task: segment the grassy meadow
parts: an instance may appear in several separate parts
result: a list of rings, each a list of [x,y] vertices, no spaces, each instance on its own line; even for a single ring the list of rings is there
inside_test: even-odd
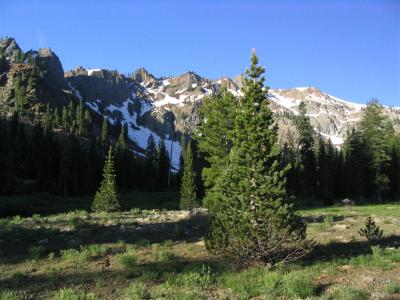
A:
[[[0,218],[0,299],[257,299],[400,299],[400,205],[392,204],[303,209],[299,212],[308,221],[308,236],[315,241],[314,250],[307,256],[293,264],[278,266],[273,269],[258,265],[244,266],[226,257],[212,255],[206,251],[203,238],[206,231],[206,214],[201,210],[192,212],[150,208],[163,202],[167,204],[165,208],[174,208],[174,194],[149,194],[147,198],[140,193],[133,196],[128,194],[122,196],[124,209],[135,204],[140,207],[116,213],[92,213],[87,211],[88,206],[83,198],[70,200],[75,205],[81,202],[80,210],[68,210],[67,200],[49,206],[49,211],[54,213],[38,214],[42,207],[38,198],[31,201],[38,206],[35,214],[23,217],[18,215]],[[364,240],[357,232],[364,224],[365,216],[373,215],[376,222],[384,231],[384,238],[379,245],[372,245]],[[5,199],[3,208],[12,201]]]

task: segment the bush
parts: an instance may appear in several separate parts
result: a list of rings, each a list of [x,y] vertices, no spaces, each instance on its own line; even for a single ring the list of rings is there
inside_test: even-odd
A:
[[[290,298],[305,298],[315,296],[317,287],[315,280],[315,276],[313,272],[307,271],[293,271],[286,274],[282,279],[282,287],[283,295]]]
[[[358,232],[360,236],[365,237],[368,241],[372,242],[376,242],[381,240],[383,236],[383,230],[381,230],[379,226],[377,226],[374,220],[371,216],[370,216],[366,218],[365,223],[365,228],[360,229]]]

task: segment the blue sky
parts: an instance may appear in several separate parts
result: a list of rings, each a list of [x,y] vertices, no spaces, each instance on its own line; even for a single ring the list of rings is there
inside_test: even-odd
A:
[[[127,73],[143,66],[157,76],[178,75],[190,69],[205,77],[216,78],[225,75],[233,77],[242,72],[248,66],[251,48],[255,47],[263,65],[267,68],[267,84],[273,88],[285,88],[301,86],[315,86],[333,95],[355,102],[364,103],[376,96],[383,104],[400,106],[400,1],[377,0],[373,1],[310,1],[258,1],[254,0],[240,1],[217,0],[187,1],[133,1],[31,0],[0,0],[0,36],[13,36],[24,50],[50,46],[60,58],[66,71],[79,65],[115,69]]]

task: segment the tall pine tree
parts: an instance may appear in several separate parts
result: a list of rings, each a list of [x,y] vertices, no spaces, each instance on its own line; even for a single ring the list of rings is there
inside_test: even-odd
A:
[[[229,154],[228,166],[222,173],[209,195],[212,199],[210,203],[210,231],[206,238],[206,245],[209,250],[215,253],[229,254],[240,259],[267,262],[273,264],[278,262],[295,260],[305,253],[306,245],[305,241],[306,229],[306,224],[295,212],[292,203],[285,190],[285,168],[281,170],[279,160],[279,148],[277,142],[277,130],[266,94],[269,88],[264,88],[264,68],[258,65],[258,58],[253,50],[251,61],[251,68],[246,71],[247,76],[242,90],[244,95],[240,100],[240,105],[236,116],[232,142],[233,146]],[[222,136],[220,141],[225,142]]]

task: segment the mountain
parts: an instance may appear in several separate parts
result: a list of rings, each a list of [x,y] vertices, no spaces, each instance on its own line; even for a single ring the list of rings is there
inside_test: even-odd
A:
[[[226,85],[229,91],[239,97],[243,83],[243,74],[233,79],[225,77],[215,80],[203,78],[191,70],[179,76],[157,78],[142,67],[130,75],[122,74],[115,70],[77,68],[64,73],[61,63],[57,55],[48,48],[23,53],[13,38],[0,40],[0,96],[2,105],[0,111],[7,111],[6,107],[13,107],[15,100],[15,78],[19,76],[28,83],[30,77],[38,82],[34,90],[27,88],[28,105],[39,105],[38,111],[43,111],[43,104],[49,103],[53,106],[64,106],[71,100],[83,101],[93,114],[107,118],[112,125],[121,122],[128,125],[128,136],[138,147],[134,149],[140,154],[144,153],[149,135],[152,133],[157,143],[161,139],[165,140],[168,151],[172,152],[173,165],[178,166],[180,151],[179,141],[182,135],[190,135],[200,122],[198,110],[203,98],[218,92],[222,85]],[[279,142],[296,141],[297,135],[293,120],[297,114],[300,102],[304,102],[312,125],[317,132],[337,145],[342,144],[348,130],[357,124],[361,117],[364,106],[337,98],[322,91],[315,87],[304,87],[287,89],[270,89],[268,95],[271,102],[271,108],[278,116]],[[385,107],[385,113],[393,120],[399,129],[400,109]]]

